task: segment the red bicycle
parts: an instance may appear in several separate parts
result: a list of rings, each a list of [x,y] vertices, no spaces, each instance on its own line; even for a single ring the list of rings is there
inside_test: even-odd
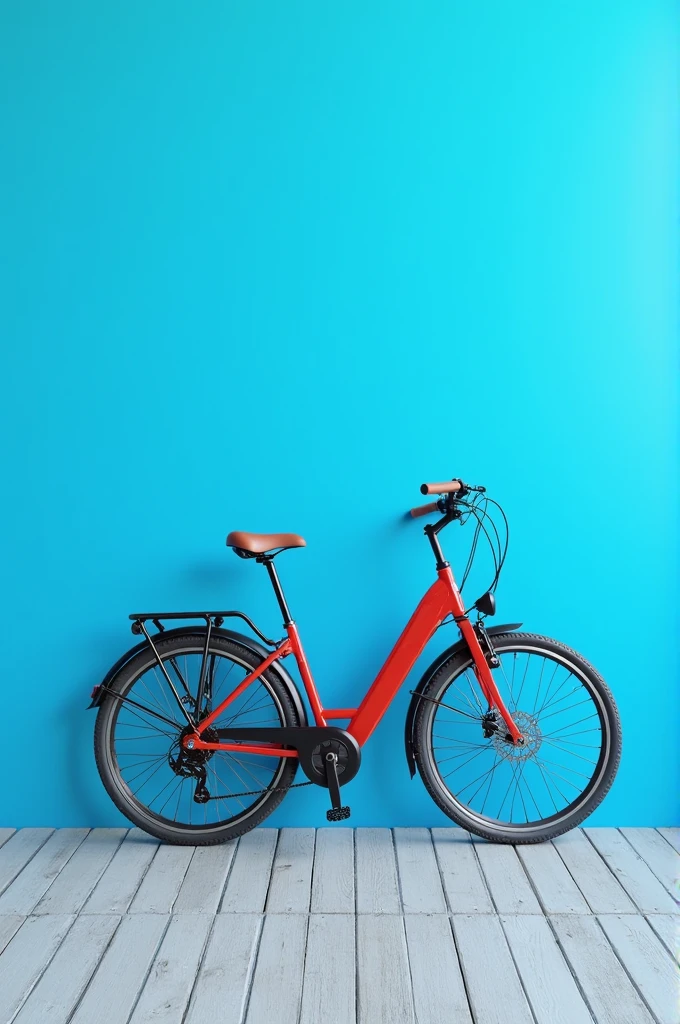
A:
[[[115,805],[136,825],[166,842],[191,845],[220,843],[240,835],[262,822],[283,800],[300,766],[307,781],[329,789],[331,822],[349,818],[350,808],[341,804],[340,791],[359,771],[362,750],[435,630],[451,620],[462,636],[430,665],[413,692],[405,729],[406,755],[412,778],[417,768],[433,800],[455,823],[489,840],[514,844],[546,841],[578,825],[600,804],[614,780],[621,753],[621,729],[615,702],[605,682],[585,659],[561,643],[539,635],[517,632],[522,623],[486,627],[485,619],[495,613],[495,591],[507,550],[507,521],[499,504],[487,497],[484,489],[457,480],[421,485],[421,493],[440,497],[411,511],[413,517],[439,512],[440,519],[424,527],[436,560],[437,579],[423,597],[363,700],[356,708],[323,708],[273,561],[281,551],[306,546],[302,536],[230,532],[226,543],[239,555],[265,565],[284,619],[285,637],[270,641],[242,611],[134,613],[132,631],[145,639],[125,654],[93,690],[91,707],[99,707],[95,730],[95,755],[101,778]],[[475,533],[460,590],[438,540],[443,528],[454,522],[475,522]],[[461,594],[482,535],[490,543],[496,573],[489,589],[466,611]],[[314,722],[282,660],[295,657]],[[224,628],[225,618],[241,617],[259,639]],[[167,629],[165,621],[202,619],[202,625]],[[489,507],[503,517],[499,528]],[[346,729],[328,723],[347,720]]]

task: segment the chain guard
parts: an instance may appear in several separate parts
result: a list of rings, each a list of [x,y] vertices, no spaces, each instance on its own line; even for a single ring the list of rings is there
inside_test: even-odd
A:
[[[361,762],[361,749],[354,737],[344,730],[336,727],[304,726],[306,727],[224,728],[215,730],[221,742],[240,742],[250,744],[270,743],[285,747],[292,747],[298,751],[299,763],[310,782],[323,787],[327,787],[323,758],[327,752],[334,752],[338,758],[338,784],[344,785],[356,776]]]

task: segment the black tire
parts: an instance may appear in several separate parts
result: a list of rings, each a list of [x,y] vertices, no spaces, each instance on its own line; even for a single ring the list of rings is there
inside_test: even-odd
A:
[[[457,653],[444,663],[423,691],[424,699],[420,700],[414,723],[415,757],[423,782],[435,802],[445,814],[460,826],[489,841],[512,844],[522,844],[544,842],[570,830],[587,818],[603,800],[614,781],[621,755],[621,727],[615,701],[607,685],[594,668],[576,652],[552,639],[528,633],[509,633],[492,636],[493,645],[504,666],[503,655],[513,656],[515,665],[518,656],[526,655],[526,665],[535,654],[548,662],[567,669],[566,684],[573,674],[584,689],[583,711],[574,711],[575,715],[585,714],[589,700],[595,709],[588,717],[596,720],[588,731],[600,735],[596,740],[589,735],[585,744],[577,722],[567,724],[566,729],[577,728],[577,732],[549,733],[541,729],[541,710],[530,719],[530,713],[521,710],[521,689],[517,711],[534,724],[534,752],[518,754],[498,733],[489,738],[483,736],[481,713],[475,725],[470,709],[476,710],[474,693],[463,693],[470,707],[463,702],[457,707],[452,706],[465,684],[470,688],[467,672],[471,673],[472,658],[467,650]],[[459,772],[468,762],[467,754],[471,752],[470,761],[483,756],[475,769],[488,762],[487,751],[495,758],[488,784],[496,786],[498,778],[493,775],[499,764],[508,769],[511,787],[515,784],[514,800],[519,789],[526,811],[526,804],[521,786],[527,766],[531,764],[543,777],[546,793],[552,797],[556,813],[531,819],[528,812],[526,822],[514,821],[511,807],[509,822],[501,819],[507,812],[508,803],[501,802],[499,818],[492,818],[475,809],[456,797],[447,786],[442,768],[444,762],[458,759],[458,767],[447,765],[449,775]],[[595,766],[584,770],[592,773],[581,793],[573,800],[561,793],[565,801],[564,807],[558,808],[550,776],[555,775],[559,780],[560,792],[569,785],[578,788],[574,781],[579,772],[558,763],[559,769],[572,775],[558,774],[551,768],[545,776],[538,754],[542,744],[553,743],[547,749],[550,757],[571,755]],[[442,750],[445,745],[436,743],[437,739],[451,740],[444,752],[448,755],[438,763],[436,749]],[[513,714],[512,703],[502,689],[498,677],[499,668],[494,673],[502,697]],[[444,722],[445,710],[437,726],[437,717],[443,707],[455,713],[450,721]],[[443,728],[464,736],[461,740],[434,731]],[[578,736],[578,740],[548,739],[549,735]],[[563,708],[547,716],[568,715],[571,708]],[[515,756],[524,758],[525,763],[519,767],[512,760]],[[559,698],[548,704],[547,708],[558,706],[565,698]],[[599,752],[584,756],[591,743]],[[457,793],[472,792],[470,783]],[[449,755],[448,749],[463,751]],[[498,787],[498,794],[503,792],[504,783]],[[579,752],[572,751],[569,747],[579,747]],[[534,796],[536,811],[541,811]],[[480,712],[487,710],[481,702]]]
[[[107,696],[100,706],[96,720],[94,742],[96,763],[104,786],[116,806],[135,825],[166,843],[181,845],[213,845],[233,839],[256,827],[280,804],[294,779],[298,763],[297,758],[260,758],[261,762],[267,762],[272,775],[265,791],[236,813],[218,821],[206,821],[194,824],[174,820],[152,810],[136,797],[123,777],[119,759],[129,755],[116,753],[116,726],[123,707],[131,714],[138,713],[123,701]],[[271,700],[272,715],[278,718],[281,726],[297,726],[301,724],[287,689],[276,674],[268,670],[251,686],[261,686],[265,700]],[[152,649],[142,651],[120,670],[109,687],[125,696],[158,665]],[[202,656],[206,635],[189,631],[166,640],[159,639],[154,643],[164,663],[171,657],[177,660]],[[244,676],[262,663],[262,658],[237,642],[215,635],[211,640],[210,654],[233,663]],[[169,743],[168,750],[178,749],[178,742],[172,739],[169,725],[167,735],[159,726],[154,751],[162,752],[162,743]],[[150,735],[157,721],[144,714],[143,727],[137,726],[144,736]],[[167,684],[158,673],[169,695],[168,706],[177,710],[178,720],[181,714]],[[159,768],[172,776],[173,768],[159,757]],[[230,795],[218,798],[230,808],[235,806],[235,798]],[[256,786],[246,778],[242,791]],[[179,782],[180,792],[184,781],[195,784],[192,778]],[[151,723],[145,733],[145,722]],[[217,751],[222,758],[230,756]]]

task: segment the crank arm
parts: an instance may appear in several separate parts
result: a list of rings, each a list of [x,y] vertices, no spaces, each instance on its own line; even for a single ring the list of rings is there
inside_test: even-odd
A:
[[[337,773],[337,754],[330,752],[325,755],[325,769],[326,779],[333,810],[339,810],[341,803],[340,790]]]

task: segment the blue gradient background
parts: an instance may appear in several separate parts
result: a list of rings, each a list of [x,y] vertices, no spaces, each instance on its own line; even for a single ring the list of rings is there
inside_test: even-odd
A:
[[[310,546],[280,558],[280,570],[326,703],[349,705],[365,690],[433,573],[420,525],[403,520],[422,480],[457,475],[482,483],[506,506],[512,528],[510,555],[498,595],[500,621],[517,620],[579,648],[612,683],[624,723],[624,755],[616,785],[591,822],[610,826],[678,823],[676,252],[676,11],[666,0],[415,2],[98,2],[3,4],[0,31],[2,94],[2,317],[6,367],[3,388],[3,719],[13,766],[4,773],[0,818],[5,825],[114,825],[121,821],[98,782],[91,749],[94,714],[85,710],[91,686],[132,642],[126,615],[143,607],[242,606],[274,634],[280,620],[261,568],[235,559],[222,545],[229,528],[301,531]],[[402,741],[407,684],[366,749],[363,771],[347,791],[355,825],[433,825],[446,821],[406,769]],[[324,792],[305,790],[288,797],[272,824],[323,824]],[[450,530],[445,550],[458,567],[465,556],[463,532]],[[456,639],[439,632],[428,655]]]

